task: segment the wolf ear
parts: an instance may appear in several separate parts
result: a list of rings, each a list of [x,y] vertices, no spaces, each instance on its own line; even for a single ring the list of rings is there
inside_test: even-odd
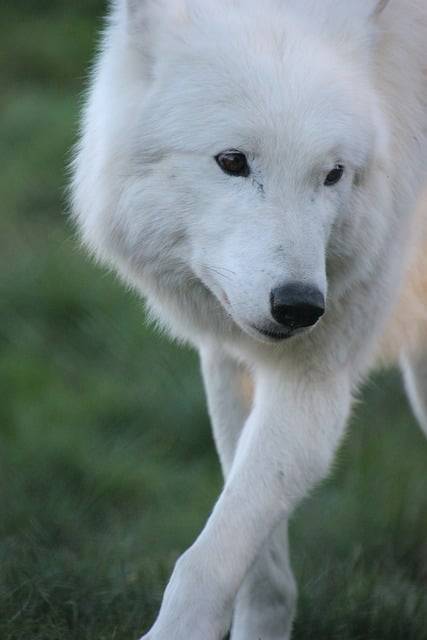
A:
[[[140,29],[149,28],[151,21],[156,18],[156,13],[165,9],[165,4],[164,0],[125,0],[126,16],[130,30],[133,31]]]
[[[186,4],[185,0],[125,0],[126,10],[129,26],[134,30],[151,28],[151,24],[155,24],[170,19],[181,19],[186,13]]]
[[[175,33],[182,22],[188,20],[187,0],[120,0],[123,11],[125,28],[130,42],[139,55],[142,62],[141,68],[145,73],[148,80],[151,76],[156,57],[156,52],[165,33],[171,30]]]

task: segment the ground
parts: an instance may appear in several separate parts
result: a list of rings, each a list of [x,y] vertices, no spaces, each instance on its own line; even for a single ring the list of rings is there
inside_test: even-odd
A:
[[[1,147],[0,284],[0,639],[5,640],[135,640],[152,622],[173,563],[202,527],[222,484],[210,433],[196,355],[171,344],[144,323],[143,304],[106,273],[92,264],[79,248],[65,213],[68,151],[76,135],[79,98],[103,9],[101,1],[17,0],[0,9],[0,33],[3,51],[0,134]],[[292,556],[301,592],[294,640],[427,640],[427,443],[418,429],[404,398],[397,372],[376,376],[364,391],[332,475],[299,510],[292,521]]]

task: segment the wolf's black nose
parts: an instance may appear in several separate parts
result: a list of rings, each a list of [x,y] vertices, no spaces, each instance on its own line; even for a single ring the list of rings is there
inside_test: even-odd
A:
[[[276,288],[271,293],[271,313],[273,317],[279,324],[288,329],[291,330],[313,326],[323,315],[325,311],[325,299],[321,291],[314,287],[298,283],[292,283]]]

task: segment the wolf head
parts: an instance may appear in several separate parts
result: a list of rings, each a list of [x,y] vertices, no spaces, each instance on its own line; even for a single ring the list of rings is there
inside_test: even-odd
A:
[[[198,330],[241,331],[263,342],[280,340],[313,326],[321,318],[328,303],[354,281],[367,276],[377,250],[378,225],[386,224],[381,213],[372,216],[373,194],[384,189],[387,134],[375,91],[375,69],[371,60],[377,37],[377,16],[387,2],[376,0],[265,0],[117,0],[95,72],[75,166],[74,195],[75,211],[86,241],[101,258],[110,262],[148,297],[157,314],[183,334],[192,323]]]

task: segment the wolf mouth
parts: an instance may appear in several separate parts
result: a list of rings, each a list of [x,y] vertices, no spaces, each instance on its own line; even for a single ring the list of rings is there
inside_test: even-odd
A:
[[[275,341],[279,342],[290,338],[294,335],[294,331],[283,332],[264,329],[255,326],[256,331],[263,336]]]

